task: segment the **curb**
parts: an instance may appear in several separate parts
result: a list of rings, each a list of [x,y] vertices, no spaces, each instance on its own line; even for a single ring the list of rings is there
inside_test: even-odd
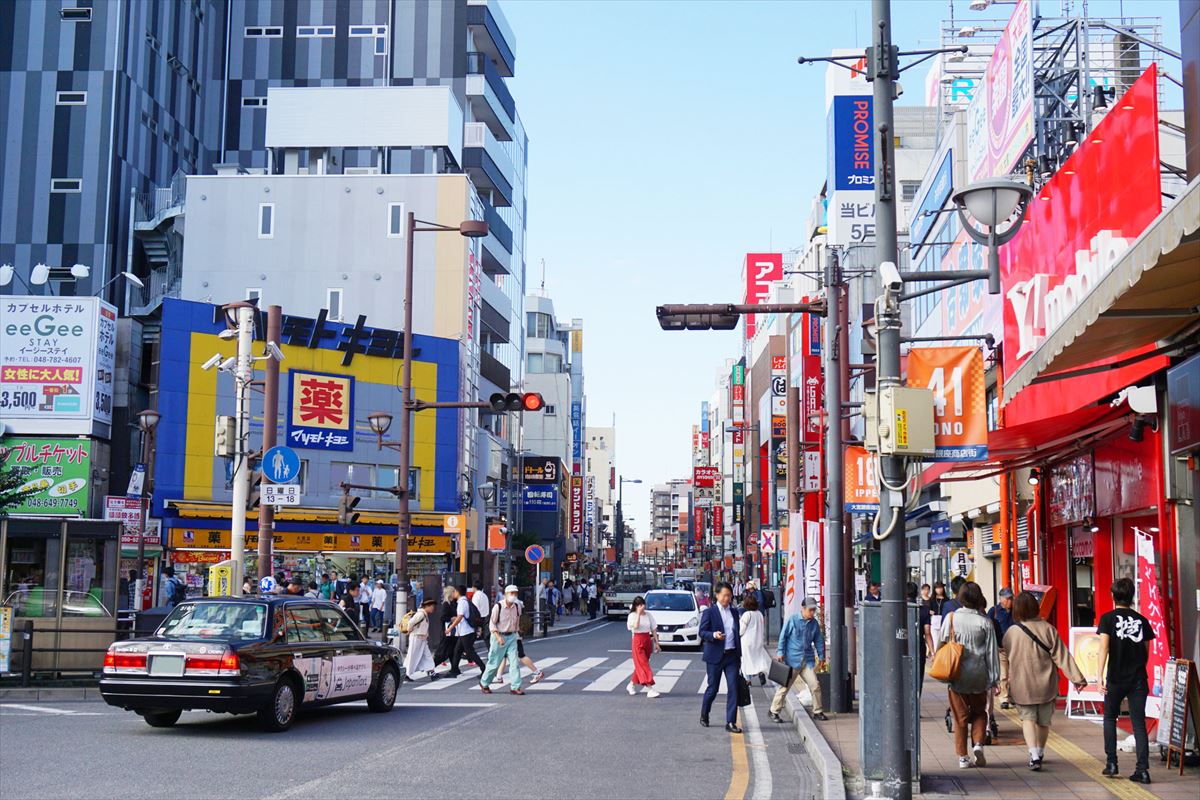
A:
[[[843,775],[843,765],[819,730],[818,726],[809,716],[806,709],[793,694],[789,692],[787,702],[797,733],[801,739],[806,752],[814,763],[821,777],[822,789],[822,797],[826,800],[845,800],[846,793]]]
[[[63,687],[32,688],[0,688],[0,701],[94,701],[103,699],[97,687],[75,687],[71,688]]]

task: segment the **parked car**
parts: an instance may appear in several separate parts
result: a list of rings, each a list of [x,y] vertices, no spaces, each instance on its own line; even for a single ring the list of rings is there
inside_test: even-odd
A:
[[[299,709],[366,699],[371,712],[387,712],[393,708],[404,674],[398,649],[366,638],[358,626],[331,602],[302,597],[264,596],[227,598],[197,598],[179,604],[151,636],[112,644],[105,657],[100,692],[108,704],[137,712],[153,727],[171,727],[186,709],[242,714],[256,713],[264,729],[280,732],[291,727]]]
[[[57,590],[37,587],[12,591],[3,604],[12,607],[14,616],[25,616],[46,617],[55,616],[57,612]],[[91,593],[67,590],[63,592],[63,616],[111,617],[109,610]]]

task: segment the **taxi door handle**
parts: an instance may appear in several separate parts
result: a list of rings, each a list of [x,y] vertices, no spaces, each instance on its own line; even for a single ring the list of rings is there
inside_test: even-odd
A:
[[[344,652],[343,650],[336,650],[335,653],[336,656],[341,656],[345,653]]]
[[[294,658],[301,658],[303,657],[303,653],[299,652],[294,652],[293,655]]]

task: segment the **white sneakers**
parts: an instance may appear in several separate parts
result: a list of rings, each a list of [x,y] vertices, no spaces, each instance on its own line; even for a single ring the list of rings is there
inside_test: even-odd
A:
[[[655,698],[660,696],[660,692],[651,688],[646,694],[648,698]]]
[[[970,757],[960,757],[958,760],[958,767],[961,769],[966,769],[972,767],[972,763]]]
[[[973,749],[974,765],[978,767],[982,767],[986,766],[986,758],[984,752],[983,746],[979,744],[975,744]]]
[[[627,686],[627,693],[631,696],[637,695],[641,689],[633,683],[631,681]],[[646,689],[645,693],[648,698],[654,698],[659,697],[661,693],[648,686]]]
[[[627,686],[627,690],[628,694],[632,696],[638,694],[638,689],[631,681]]]

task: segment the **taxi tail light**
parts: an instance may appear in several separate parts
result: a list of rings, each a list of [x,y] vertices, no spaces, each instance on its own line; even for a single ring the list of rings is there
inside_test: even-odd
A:
[[[116,645],[112,645],[107,651],[104,658],[103,667],[105,671],[145,671],[147,667],[147,655],[143,652],[127,652],[117,649]]]
[[[240,674],[240,661],[236,652],[227,648],[220,654],[188,654],[185,658],[185,674],[203,674],[223,676]]]

